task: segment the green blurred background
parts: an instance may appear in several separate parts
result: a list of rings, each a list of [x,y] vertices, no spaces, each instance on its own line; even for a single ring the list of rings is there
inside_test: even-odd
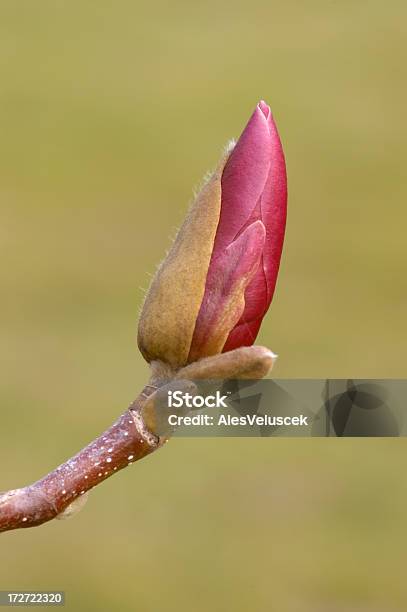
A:
[[[20,486],[43,475],[105,428],[135,396],[146,380],[147,368],[136,348],[137,313],[150,278],[183,217],[192,193],[205,171],[214,166],[226,141],[240,132],[260,97],[270,102],[285,147],[289,179],[289,221],[280,277],[272,307],[258,340],[280,354],[274,377],[406,377],[406,151],[406,2],[369,0],[249,2],[126,1],[0,0],[0,257],[1,305],[0,312],[1,489]],[[402,440],[193,440],[174,440],[166,448],[95,489],[82,513],[68,522],[55,521],[37,529],[2,534],[0,544],[0,589],[65,589],[68,610],[172,611],[207,610],[318,612],[392,612],[406,609],[406,443]]]

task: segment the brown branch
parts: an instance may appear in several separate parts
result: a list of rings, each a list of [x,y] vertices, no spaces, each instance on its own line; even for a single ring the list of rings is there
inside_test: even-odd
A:
[[[37,526],[56,517],[68,509],[71,504],[79,504],[79,499],[88,491],[122,469],[151,453],[160,446],[160,439],[145,428],[141,410],[156,387],[148,385],[134,402],[117,420],[113,425],[73,457],[52,471],[40,480],[26,487],[8,491],[0,494],[0,531]]]
[[[240,348],[220,355],[204,358],[176,371],[161,362],[152,362],[152,379],[138,397],[113,425],[73,457],[52,471],[40,480],[28,486],[0,493],[0,532],[37,526],[53,519],[68,516],[81,507],[88,491],[122,469],[158,449],[173,433],[168,420],[170,413],[181,415],[190,411],[185,408],[169,408],[167,404],[168,390],[195,393],[201,382],[213,378],[218,380],[228,378],[256,379],[264,377],[271,369],[275,355],[265,347],[253,346]]]

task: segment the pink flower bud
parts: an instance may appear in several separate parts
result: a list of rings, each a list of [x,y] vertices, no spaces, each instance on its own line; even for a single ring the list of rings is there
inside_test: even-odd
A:
[[[224,167],[221,183],[221,212],[205,287],[205,292],[196,323],[189,357],[189,361],[215,353],[211,349],[214,342],[214,328],[222,324],[225,307],[229,307],[231,285],[243,282],[246,286],[243,297],[235,307],[236,323],[230,330],[222,348],[222,352],[253,344],[272,299],[277,278],[284,237],[286,218],[287,188],[285,162],[281,142],[270,109],[266,103],[260,101]],[[250,277],[248,284],[246,275]]]
[[[171,249],[152,282],[140,319],[138,341],[140,349],[148,361],[160,360],[178,368],[199,359],[253,344],[264,316],[272,299],[277,277],[284,236],[287,198],[285,162],[281,143],[269,107],[260,101],[232,152],[222,160],[218,168],[208,180],[197,197]]]

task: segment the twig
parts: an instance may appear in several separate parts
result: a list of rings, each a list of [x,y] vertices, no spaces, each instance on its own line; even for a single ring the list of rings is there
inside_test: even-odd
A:
[[[26,487],[8,491],[0,494],[0,532],[21,528],[37,526],[49,521],[65,512],[69,514],[69,506],[81,505],[81,498],[88,491],[122,469],[149,454],[161,446],[160,439],[149,431],[145,426],[141,410],[149,397],[154,391],[156,387],[148,385],[134,402],[117,420],[112,426],[73,457],[52,471],[40,480]]]
[[[26,487],[11,490],[0,494],[0,532],[21,528],[35,527],[55,518],[64,518],[72,514],[82,506],[88,491],[125,467],[144,457],[162,446],[174,432],[167,419],[171,413],[179,415],[189,412],[189,407],[169,408],[167,401],[168,390],[195,393],[202,382],[212,378],[218,381],[231,378],[262,379],[270,370],[276,356],[265,347],[251,346],[201,359],[176,371],[161,362],[151,362],[151,379],[138,397],[113,425],[73,457],[62,464],[40,480]]]

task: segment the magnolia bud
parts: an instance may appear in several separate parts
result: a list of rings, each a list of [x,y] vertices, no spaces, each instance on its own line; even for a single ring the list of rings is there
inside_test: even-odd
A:
[[[145,301],[140,318],[138,336],[139,348],[147,361],[162,361],[177,369],[200,359],[253,344],[264,316],[271,302],[277,277],[284,235],[286,214],[286,176],[283,150],[270,109],[264,102],[260,102],[233,150],[223,158],[217,169],[207,181],[198,195],[166,258],[155,275]]]

